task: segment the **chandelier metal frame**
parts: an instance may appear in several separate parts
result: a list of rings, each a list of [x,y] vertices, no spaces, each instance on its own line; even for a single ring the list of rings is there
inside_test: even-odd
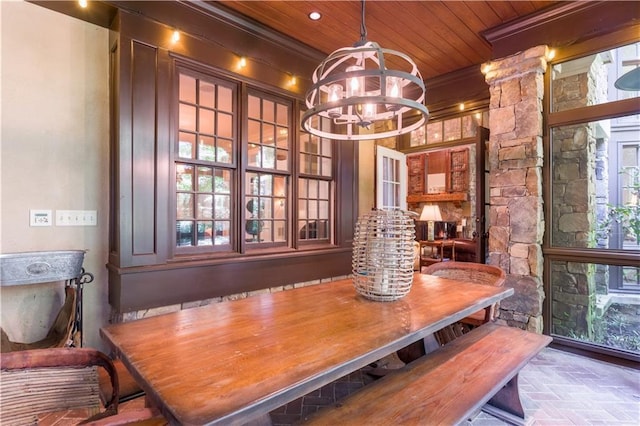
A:
[[[302,117],[302,127],[311,134],[324,138],[339,140],[366,140],[393,137],[410,132],[425,124],[429,116],[428,110],[424,104],[425,96],[425,86],[416,64],[405,54],[394,50],[382,48],[376,43],[366,40],[366,29],[364,21],[364,1],[362,1],[362,14],[361,39],[352,47],[341,48],[330,54],[315,70],[312,77],[312,85],[305,96],[307,110]],[[391,60],[398,69],[390,69],[386,66]],[[369,129],[362,133],[360,129]]]

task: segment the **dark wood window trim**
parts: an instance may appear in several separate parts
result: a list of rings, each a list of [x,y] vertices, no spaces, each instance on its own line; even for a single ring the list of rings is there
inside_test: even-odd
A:
[[[237,186],[238,164],[238,123],[240,119],[238,104],[240,86],[238,82],[205,72],[176,60],[173,64],[174,74],[173,88],[172,92],[176,95],[172,102],[176,114],[181,114],[179,105],[184,105],[197,111],[201,109],[213,113],[218,113],[218,108],[212,108],[202,107],[199,102],[186,103],[181,101],[178,96],[181,76],[193,78],[198,84],[207,83],[214,87],[214,97],[221,87],[231,92],[231,111],[224,111],[224,115],[230,115],[232,119],[231,138],[227,135],[221,137],[217,134],[207,134],[206,137],[217,146],[219,143],[231,143],[227,161],[217,161],[219,158],[211,158],[209,162],[198,157],[200,147],[197,139],[201,136],[201,129],[196,128],[199,122],[194,112],[193,129],[180,129],[179,118],[171,121],[177,123],[175,128],[170,130],[173,142],[171,175],[174,183],[173,187],[177,192],[195,197],[202,193],[199,185],[197,173],[199,169],[208,169],[226,174],[229,178],[228,190],[230,194],[220,194],[233,199],[234,190]],[[199,245],[191,241],[190,245],[183,246],[178,242],[177,229],[181,223],[191,223],[193,227],[193,234],[196,234],[197,219],[202,219],[196,214],[197,206],[193,205],[196,200],[191,200],[193,218],[186,220],[178,220],[176,204],[176,194],[171,197],[173,205],[171,218],[176,227],[176,231],[173,235],[173,255],[198,254],[209,254],[213,252],[230,251],[232,246],[232,240],[225,244]],[[178,170],[180,166],[192,168],[190,188],[177,191]],[[188,135],[193,138],[191,146],[192,158],[182,157],[179,153],[179,147],[181,139],[188,139]],[[235,224],[233,217],[235,203],[229,201],[230,214],[223,220],[217,221],[215,216],[211,216],[211,222],[218,223],[230,223],[229,227],[233,229]],[[192,240],[195,235],[189,235],[188,239]],[[215,187],[208,192],[215,193]]]
[[[615,266],[636,266],[640,260],[640,254],[636,251],[598,248],[583,248],[554,246],[551,241],[551,220],[547,220],[542,250],[544,258],[544,290],[546,295],[543,308],[545,318],[544,329],[545,334],[553,335],[555,345],[560,348],[596,358],[605,358],[610,361],[624,364],[630,361],[637,363],[640,357],[630,352],[579,340],[552,333],[553,306],[551,298],[552,266],[553,262],[571,262],[587,264],[599,264]],[[545,217],[552,218],[552,151],[551,136],[553,128],[591,122],[629,115],[638,114],[638,98],[620,100],[557,112],[551,112],[551,72],[546,72],[545,77],[544,100],[544,117],[545,123],[543,141],[544,148],[543,185]],[[572,46],[548,64],[549,70],[556,64],[621,46],[638,41],[640,25],[636,24]]]
[[[255,69],[250,76],[242,76],[234,72],[234,53],[206,39],[185,37],[182,47],[169,47],[165,39],[166,27],[159,23],[131,13],[119,11],[112,25],[111,42],[112,133],[111,154],[111,213],[109,270],[109,302],[117,313],[183,303],[289,284],[350,274],[353,229],[357,218],[357,153],[354,142],[333,142],[335,199],[332,208],[335,224],[331,241],[307,243],[296,246],[248,250],[244,253],[187,254],[179,256],[174,254],[175,234],[174,215],[175,177],[172,173],[176,132],[175,111],[172,105],[176,69],[173,64],[178,57],[229,78],[240,80],[239,96],[245,96],[249,86],[291,100],[293,124],[299,116],[302,94],[285,90],[277,83],[279,77],[269,61],[265,61],[264,70]],[[298,140],[299,126],[295,123],[293,139]],[[296,60],[289,51],[284,64]],[[300,63],[309,63],[309,57],[300,56]],[[292,158],[292,170],[298,158]]]
[[[547,72],[545,76],[544,111],[545,124],[543,142],[545,151],[544,156],[544,193],[547,198],[552,194],[551,133],[553,128],[591,122],[629,115],[638,114],[638,98],[619,100],[557,112],[550,112],[551,90],[551,72]],[[560,255],[580,257],[582,261],[588,261],[596,263],[602,260],[608,260],[615,264],[622,260],[633,259],[637,260],[637,254],[609,249],[580,249],[573,247],[560,247],[552,245],[550,239],[551,232],[550,221],[547,221],[543,249],[543,253],[555,256]],[[549,199],[545,199],[545,216],[552,218],[552,204]],[[612,49],[627,44],[628,40],[624,36],[620,42],[607,47],[603,47],[602,50]],[[567,57],[559,57],[549,64],[549,69],[555,64],[567,61]],[[588,46],[584,46],[585,56],[594,52]],[[573,49],[570,59],[578,57]],[[640,31],[640,24],[635,27]]]

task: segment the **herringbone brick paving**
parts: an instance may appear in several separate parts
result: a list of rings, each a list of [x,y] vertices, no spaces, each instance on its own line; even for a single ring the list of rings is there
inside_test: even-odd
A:
[[[575,425],[580,426],[601,425],[612,426],[625,425],[636,426],[640,425],[640,371],[618,366],[550,348],[546,348],[524,367],[519,376],[519,385],[522,403],[526,414],[526,421],[528,426],[564,426]],[[274,426],[286,426],[296,424],[310,414],[325,406],[332,405],[345,396],[369,383],[373,380],[363,369],[355,372],[272,412],[271,417]],[[500,426],[508,424],[485,413],[481,413],[465,424],[472,426]]]

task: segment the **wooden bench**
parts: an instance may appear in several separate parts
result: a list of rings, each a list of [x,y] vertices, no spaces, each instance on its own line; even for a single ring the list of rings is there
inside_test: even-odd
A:
[[[535,355],[551,342],[551,337],[490,323],[479,327],[421,358],[365,387],[339,403],[338,407],[329,407],[312,416],[306,424],[313,425],[364,424],[376,425],[397,424],[457,424],[470,418],[488,403],[492,409],[490,413],[512,422],[524,423],[524,413],[518,393],[517,374]]]

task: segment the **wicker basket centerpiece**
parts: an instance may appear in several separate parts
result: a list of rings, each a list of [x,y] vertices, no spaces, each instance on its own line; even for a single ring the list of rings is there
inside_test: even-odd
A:
[[[354,236],[352,266],[353,280],[356,291],[361,295],[369,299],[377,301],[392,301],[404,297],[410,290],[412,284],[413,276],[415,226],[413,220],[408,213],[397,210],[374,210],[360,217],[357,222]]]

